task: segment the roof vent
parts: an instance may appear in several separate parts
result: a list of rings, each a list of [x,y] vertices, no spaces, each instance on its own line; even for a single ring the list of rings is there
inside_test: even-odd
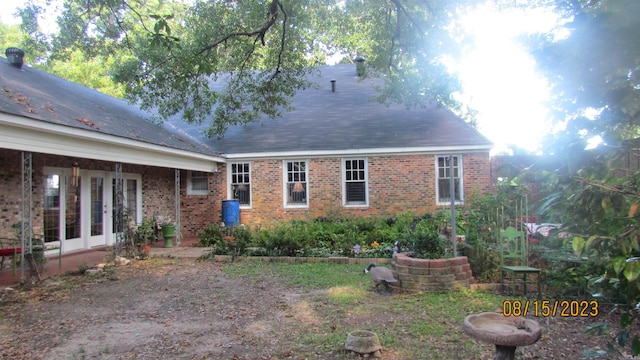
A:
[[[336,80],[332,80],[330,81],[331,83],[331,89],[332,93],[335,93],[336,91]]]
[[[359,55],[355,58],[357,75],[360,77],[364,77],[366,72],[365,69],[365,59],[363,56]]]
[[[18,68],[22,68],[24,56],[25,56],[25,52],[21,49],[13,47],[12,47],[5,49],[5,54],[10,64]]]

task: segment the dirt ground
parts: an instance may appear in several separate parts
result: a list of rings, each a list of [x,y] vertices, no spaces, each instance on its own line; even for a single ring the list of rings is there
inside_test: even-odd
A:
[[[314,310],[323,306],[322,292],[310,292],[286,286],[282,280],[272,276],[227,277],[220,263],[198,262],[192,259],[173,259],[158,261],[139,261],[88,281],[86,275],[55,276],[29,291],[3,290],[0,299],[0,359],[7,359],[305,359],[354,359],[354,355],[345,353],[339,344],[331,348],[308,349],[299,332],[300,328],[316,329],[322,325]],[[532,359],[580,359],[582,349],[604,349],[604,338],[584,335],[584,327],[595,319],[553,318],[545,325],[542,340],[518,352],[517,358]],[[494,352],[491,346],[477,343],[481,353],[476,359],[492,359]],[[392,349],[383,351],[382,359],[405,359],[399,352]],[[367,319],[383,327],[388,320],[382,313],[378,319]],[[343,323],[331,325],[332,329],[348,327],[350,319],[345,318]],[[424,359],[437,358],[424,354]]]

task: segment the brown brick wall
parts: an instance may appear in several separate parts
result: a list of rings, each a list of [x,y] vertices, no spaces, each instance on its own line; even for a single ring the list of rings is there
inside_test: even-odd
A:
[[[327,213],[337,211],[344,214],[351,214],[359,216],[390,216],[407,211],[422,214],[436,210],[435,167],[435,159],[433,155],[405,155],[401,156],[380,156],[368,157],[369,191],[369,207],[342,207],[341,158],[308,159],[308,174],[309,208],[283,208],[283,177],[282,160],[261,160],[251,161],[252,190],[252,207],[248,209],[241,209],[241,223],[249,225],[266,225],[273,222],[291,219],[301,219],[327,215]],[[492,190],[489,153],[464,154],[463,165],[465,199],[476,194],[483,194]]]
[[[470,154],[465,154],[463,158],[463,177],[465,200],[475,195],[481,195],[495,191],[495,185],[492,179],[491,168],[492,168],[491,159],[488,153],[474,153]]]
[[[0,152],[0,178],[0,238],[5,237],[15,237],[15,231],[11,226],[21,220],[21,211],[22,203],[21,198],[22,182],[21,171],[22,167],[21,156],[21,152],[3,149]],[[42,190],[41,192],[38,181],[33,181],[34,192],[33,197],[34,205],[32,208],[32,213],[34,217],[34,224],[38,227],[33,231],[41,231],[42,227],[42,222],[41,211],[36,210],[41,207]],[[38,159],[34,155],[33,162]],[[39,167],[34,165],[34,171]],[[33,176],[37,179],[37,174]]]
[[[221,223],[221,212],[222,200],[226,198],[226,190],[223,194],[225,177],[224,166],[218,166],[220,172],[209,174],[209,191],[208,195],[188,195],[186,190],[187,186],[188,176],[187,171],[181,171],[181,218],[182,234],[184,238],[197,238],[197,232],[204,227],[213,223]]]
[[[241,209],[241,223],[249,225],[267,225],[276,221],[324,216],[332,212],[362,216],[390,216],[407,211],[419,214],[435,211],[435,161],[433,155],[408,155],[404,156],[368,156],[369,188],[369,207],[342,207],[341,157],[309,159],[309,195],[310,203],[308,208],[283,208],[283,177],[282,160],[257,160],[251,162],[252,196],[252,209]],[[209,224],[221,222],[222,200],[227,199],[226,178],[226,166],[221,165],[218,172],[209,175],[209,195],[186,195],[187,171],[181,171],[181,214],[182,234],[184,238],[195,238],[198,231]],[[143,217],[148,218],[154,215],[168,215],[174,218],[174,170],[154,167],[123,164],[123,172],[142,174],[142,193]],[[3,149],[0,153],[0,195],[0,237],[13,236],[11,225],[20,220],[21,194],[21,172],[20,152]],[[83,170],[114,171],[114,163],[49,155],[33,153],[33,203],[34,231],[42,232],[43,166],[70,168],[75,160]],[[469,199],[474,194],[482,194],[492,190],[489,153],[466,154],[463,159],[465,199]]]

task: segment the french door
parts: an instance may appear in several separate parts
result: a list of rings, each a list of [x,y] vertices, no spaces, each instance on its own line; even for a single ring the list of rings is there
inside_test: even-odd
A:
[[[109,178],[109,174],[104,172],[88,172],[88,183],[89,196],[88,203],[90,215],[88,221],[88,227],[87,232],[88,242],[87,247],[89,248],[108,244],[110,230],[109,225],[109,208],[110,204],[105,200],[109,198],[111,189],[106,185]]]
[[[58,168],[45,168],[43,215],[45,241],[50,242],[60,241],[63,252],[67,252],[99,246],[114,244],[115,238],[115,219],[113,218],[115,198],[115,175],[111,172],[80,170],[77,176],[72,176],[72,169]],[[136,174],[123,174],[124,204],[138,224],[141,220],[141,176]]]

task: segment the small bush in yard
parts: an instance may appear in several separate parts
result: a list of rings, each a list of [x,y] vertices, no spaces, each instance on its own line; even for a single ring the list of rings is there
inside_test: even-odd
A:
[[[297,254],[304,253],[310,246],[311,241],[307,227],[300,221],[294,221],[281,224],[272,229],[266,230],[260,230],[253,234],[253,245],[257,247],[265,249],[267,255],[272,256],[296,256]]]
[[[243,255],[251,242],[251,232],[246,226],[230,227],[226,227],[219,224],[212,224],[202,229],[198,234],[199,241],[202,246],[208,247],[212,247],[215,254],[226,255]]]

